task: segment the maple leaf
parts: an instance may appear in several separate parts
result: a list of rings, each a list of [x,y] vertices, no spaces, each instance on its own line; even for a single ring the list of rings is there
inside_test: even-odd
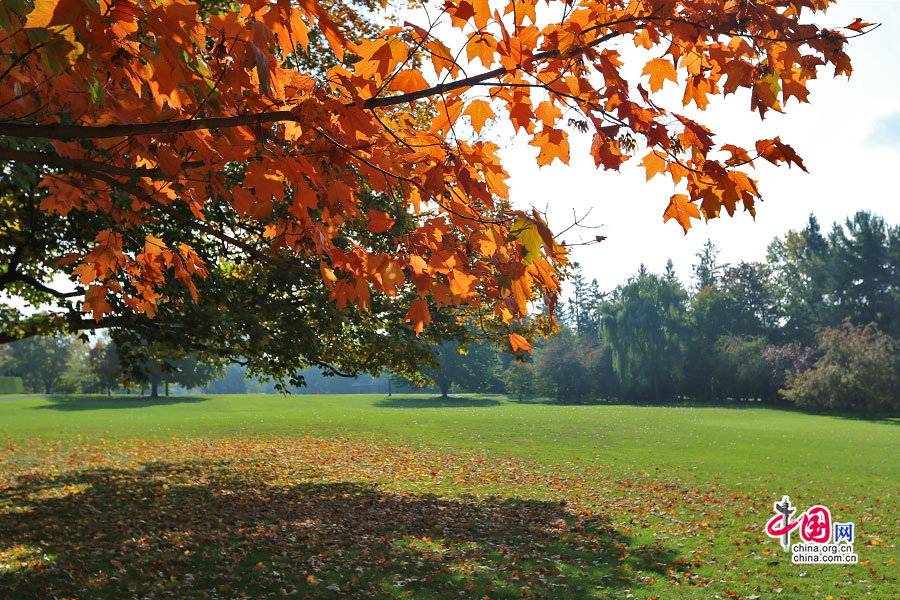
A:
[[[523,216],[519,216],[514,222],[510,230],[510,237],[521,241],[523,250],[523,264],[528,265],[532,264],[537,257],[540,256],[540,251],[544,241],[535,222]]]
[[[846,28],[857,32],[862,33],[866,29],[872,26],[872,23],[865,22],[860,18],[856,18],[852,24],[846,26]]]
[[[367,218],[368,220],[367,229],[374,233],[382,233],[390,229],[393,225],[395,221],[385,212],[373,209],[367,212]]]
[[[629,158],[621,152],[620,143],[618,139],[612,138],[599,131],[594,137],[591,149],[591,154],[595,161],[595,165],[599,167],[601,166],[606,170],[619,170],[623,162]]]
[[[85,7],[83,0],[35,0],[33,10],[29,13],[25,26],[27,28],[46,28],[55,25],[63,25],[74,15],[81,14]]]
[[[409,69],[398,72],[392,79],[389,88],[398,91],[407,93],[428,88],[428,84],[421,72],[417,70]]]
[[[512,103],[509,112],[510,120],[515,130],[523,129],[524,131],[529,132],[534,128],[533,120],[535,116],[529,103],[521,100]]]
[[[701,219],[700,211],[697,206],[691,202],[687,195],[681,194],[673,194],[663,216],[665,222],[671,219],[675,219],[682,227],[685,233],[691,228],[690,218]]]
[[[775,165],[777,165],[783,162],[789,165],[793,163],[800,167],[803,171],[808,172],[804,165],[802,160],[790,146],[781,142],[780,137],[769,140],[760,140],[756,142],[756,148],[759,155],[763,158]]]
[[[665,172],[666,166],[666,162],[665,157],[655,150],[647,154],[640,164],[646,168],[646,178],[648,182],[651,179],[657,174]]]
[[[529,144],[538,147],[540,151],[537,158],[537,162],[538,166],[543,166],[551,164],[554,159],[559,159],[563,164],[568,164],[569,160],[569,145],[567,132],[545,125],[542,131],[535,134]]]
[[[91,312],[94,320],[98,322],[102,319],[104,314],[110,313],[112,309],[106,298],[109,291],[108,287],[100,285],[89,285],[85,292],[83,312]]]
[[[553,127],[562,116],[562,112],[559,108],[549,101],[544,101],[540,103],[535,111],[535,116],[542,121],[546,127]]]
[[[381,276],[385,293],[389,296],[396,296],[398,288],[401,288],[405,280],[403,269],[399,262],[392,260],[388,260],[386,265],[381,271]]]
[[[531,352],[533,347],[525,338],[520,335],[515,333],[508,334],[509,341],[512,348],[513,352],[523,351],[527,352]]]
[[[664,81],[667,79],[677,83],[677,76],[674,64],[669,60],[662,58],[656,58],[647,62],[642,73],[644,75],[650,75],[649,83],[652,91],[656,92],[662,89]]]
[[[472,126],[476,133],[480,133],[488,119],[493,120],[495,116],[489,102],[482,100],[474,100],[468,104],[463,114],[470,116],[471,120]]]
[[[427,302],[422,299],[416,299],[411,305],[404,319],[406,322],[410,322],[414,325],[414,330],[417,336],[422,332],[424,327],[431,321],[430,313]]]

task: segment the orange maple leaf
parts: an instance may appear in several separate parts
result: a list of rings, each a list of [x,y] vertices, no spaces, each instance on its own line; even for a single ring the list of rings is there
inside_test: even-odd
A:
[[[473,100],[466,108],[463,114],[470,116],[471,120],[472,126],[476,133],[480,133],[485,124],[488,119],[494,120],[495,116],[490,104],[486,101],[482,100]]]
[[[430,313],[427,302],[422,299],[418,299],[412,303],[404,319],[407,322],[411,322],[414,326],[417,338],[425,326],[431,321]]]
[[[677,83],[677,75],[675,67],[671,61],[664,58],[656,58],[647,62],[642,73],[644,75],[650,75],[649,83],[652,91],[656,92],[663,88],[663,82],[667,79]]]
[[[85,312],[91,312],[94,320],[98,322],[102,319],[104,314],[111,312],[112,308],[105,298],[109,290],[106,286],[98,285],[90,285],[85,292],[85,297],[82,310]]]
[[[683,194],[674,194],[671,198],[669,204],[664,213],[664,223],[673,218],[683,227],[685,234],[691,226],[690,218],[700,219],[701,215],[698,207],[690,201],[689,197]]]
[[[511,333],[508,337],[511,346],[513,351],[516,352],[522,350],[526,352],[531,352],[533,347],[524,337],[520,335],[515,333]]]
[[[646,168],[646,178],[648,182],[651,179],[657,174],[665,172],[666,166],[666,160],[662,154],[654,150],[647,154],[640,164]]]
[[[367,218],[368,220],[367,229],[374,233],[382,233],[390,229],[393,225],[395,221],[385,212],[373,209],[367,212]]]

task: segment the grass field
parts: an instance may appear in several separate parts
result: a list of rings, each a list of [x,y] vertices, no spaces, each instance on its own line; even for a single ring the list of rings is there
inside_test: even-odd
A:
[[[0,597],[46,598],[201,597],[630,598],[900,598],[898,539],[900,528],[900,421],[873,422],[760,408],[601,406],[559,406],[513,403],[501,397],[475,396],[441,400],[424,396],[206,396],[159,399],[80,397],[0,401]],[[835,520],[855,522],[858,565],[798,566],[762,529],[783,493],[801,510],[817,503],[830,507]]]

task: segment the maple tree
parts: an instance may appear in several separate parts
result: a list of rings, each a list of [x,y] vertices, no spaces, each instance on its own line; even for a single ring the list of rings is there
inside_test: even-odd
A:
[[[332,15],[347,7],[308,0],[245,0],[215,8],[184,1],[78,0],[16,0],[0,6],[0,159],[7,165],[31,164],[42,195],[38,211],[84,224],[81,235],[64,226],[56,236],[65,254],[53,263],[80,286],[81,308],[93,319],[49,321],[73,328],[110,326],[158,316],[169,301],[188,295],[195,301],[218,256],[214,250],[315,283],[339,312],[351,305],[363,313],[381,302],[392,304],[391,324],[417,337],[445,306],[468,307],[503,328],[510,350],[529,351],[528,332],[520,325],[532,301],[541,300],[551,313],[568,267],[566,251],[538,212],[513,209],[497,145],[481,137],[487,121],[507,120],[539,150],[536,163],[569,162],[569,133],[592,135],[591,153],[598,167],[615,170],[639,151],[648,179],[662,173],[684,189],[672,195],[663,215],[689,229],[691,220],[753,208],[761,193],[746,171],[757,160],[805,167],[791,147],[777,138],[757,141],[752,149],[714,142],[712,132],[697,121],[662,107],[659,94],[669,80],[684,87],[683,104],[705,109],[712,96],[744,91],[761,117],[790,100],[807,101],[807,84],[827,64],[839,75],[851,73],[846,41],[872,27],[858,19],[840,31],[802,22],[801,11],[824,12],[831,0],[728,1],[684,0],[596,1],[448,0],[429,22],[390,27],[374,36],[350,39]],[[1,283],[64,298],[36,274],[23,271],[13,249]],[[642,67],[647,86],[625,80],[625,57],[609,45],[630,39],[637,51],[657,51]],[[325,42],[335,57],[330,68],[304,68],[311,39]],[[462,45],[454,50],[434,34],[442,19],[461,32]],[[19,211],[15,193],[4,196],[5,210]],[[39,334],[40,327],[19,329],[8,337]]]

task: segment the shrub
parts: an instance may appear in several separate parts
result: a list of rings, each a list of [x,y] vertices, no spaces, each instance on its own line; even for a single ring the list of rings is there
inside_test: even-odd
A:
[[[781,346],[772,346],[767,349],[765,356],[766,361],[771,365],[775,385],[779,388],[785,386],[790,376],[811,368],[815,365],[817,357],[816,349],[796,343],[791,343]]]
[[[825,408],[849,411],[870,416],[892,414],[897,410],[900,381],[897,369],[898,344],[894,339],[879,330],[874,323],[861,327],[845,321],[841,327],[822,330],[818,335],[819,350],[822,355],[812,368],[795,373],[788,378],[787,389],[781,391],[784,397],[802,407]]]

